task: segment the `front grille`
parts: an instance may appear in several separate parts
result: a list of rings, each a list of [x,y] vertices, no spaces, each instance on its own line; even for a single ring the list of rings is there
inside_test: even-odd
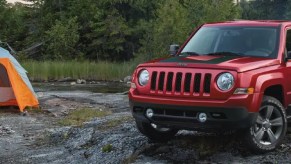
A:
[[[159,72],[157,71],[153,71],[151,75],[151,91],[167,94],[194,94],[192,95],[199,94],[210,94],[211,92],[211,88],[212,74],[208,73],[202,74],[204,73],[194,73],[186,72],[188,73],[178,72],[169,72],[163,71]]]

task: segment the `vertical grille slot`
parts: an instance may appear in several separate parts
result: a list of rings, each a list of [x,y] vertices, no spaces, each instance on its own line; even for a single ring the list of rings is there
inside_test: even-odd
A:
[[[159,91],[163,91],[165,76],[165,72],[161,72],[159,78],[158,89]]]
[[[151,84],[151,90],[156,90],[156,84],[157,76],[157,72],[156,71],[152,73]]]
[[[191,73],[186,73],[186,75],[184,85],[184,92],[190,92],[190,89],[191,85],[190,87],[191,83],[191,79],[192,75]]]
[[[204,85],[204,93],[210,93],[210,88],[211,78],[211,74],[207,73],[205,76]]]
[[[172,91],[173,78],[174,74],[173,72],[169,72],[168,74],[167,81],[166,91]]]
[[[176,78],[175,91],[177,92],[181,92],[181,88],[182,78],[182,74],[180,71],[178,74],[177,72]]]
[[[199,93],[200,91],[201,76],[201,73],[197,73],[195,74],[194,87],[194,91],[195,93]]]

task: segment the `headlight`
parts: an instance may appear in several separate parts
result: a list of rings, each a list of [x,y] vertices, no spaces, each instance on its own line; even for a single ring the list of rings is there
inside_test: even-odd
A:
[[[222,73],[219,77],[217,81],[217,85],[222,91],[226,91],[232,88],[234,84],[234,78],[232,74],[228,73]]]
[[[149,72],[146,70],[142,70],[139,75],[139,79],[138,80],[140,85],[143,86],[144,86],[148,83],[149,79]]]

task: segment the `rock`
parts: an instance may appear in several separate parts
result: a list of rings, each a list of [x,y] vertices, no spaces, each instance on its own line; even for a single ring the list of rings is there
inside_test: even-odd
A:
[[[44,93],[42,92],[38,92],[36,93],[38,97],[39,98],[40,98],[44,96]]]
[[[46,131],[50,134],[50,139],[54,144],[61,143],[65,140],[68,139],[68,134],[71,128],[72,127],[60,127],[62,128],[50,129]]]
[[[58,82],[65,82],[72,81],[72,78],[70,77],[64,77],[66,78],[59,79]]]
[[[131,82],[127,82],[126,85],[127,87],[131,87]]]
[[[70,150],[77,149],[83,148],[81,147],[87,144],[90,144],[91,139],[94,132],[94,129],[92,128],[78,129],[80,128],[72,128],[69,134],[70,138],[67,142],[66,146],[64,146]]]
[[[126,76],[123,81],[125,83],[131,82],[132,78],[131,76]]]
[[[62,105],[58,105],[60,106],[57,106],[53,108],[46,108],[42,110],[45,111],[49,113],[50,113],[55,117],[65,116],[68,115],[70,108],[68,106]]]
[[[76,85],[78,83],[74,82],[71,82],[70,85]]]
[[[27,111],[23,111],[25,112],[21,112],[21,116],[29,116],[29,115]]]
[[[86,84],[86,80],[82,79],[78,79],[76,83],[79,84]]]
[[[7,135],[12,134],[16,132],[9,127],[7,126],[0,126],[0,135],[5,135],[9,134]]]

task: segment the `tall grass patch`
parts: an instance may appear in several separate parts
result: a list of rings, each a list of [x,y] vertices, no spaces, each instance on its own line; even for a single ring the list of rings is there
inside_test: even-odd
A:
[[[134,62],[123,62],[119,63],[103,61],[99,62],[83,61],[23,61],[22,64],[24,68],[28,71],[28,75],[31,80],[36,81],[41,81],[56,80],[68,77],[75,79],[98,80],[118,80],[122,79],[126,76],[131,75],[138,63],[133,61]]]
[[[59,121],[59,124],[65,126],[71,126],[73,125],[80,126],[85,122],[89,121],[94,118],[99,117],[104,117],[109,115],[113,113],[110,111],[102,111],[95,109],[79,109],[69,113],[67,117]]]

